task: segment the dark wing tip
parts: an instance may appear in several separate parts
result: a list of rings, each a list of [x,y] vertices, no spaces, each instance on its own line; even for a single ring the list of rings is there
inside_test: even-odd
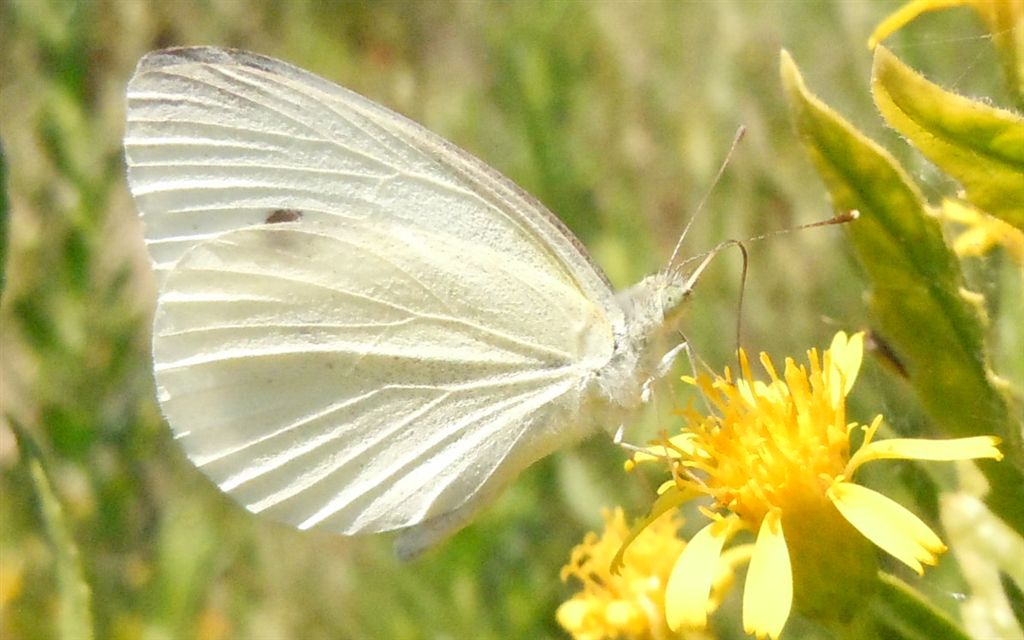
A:
[[[273,74],[292,77],[316,77],[311,74],[281,60],[242,49],[227,49],[220,47],[173,47],[148,52],[140,58],[134,72],[137,75],[183,65],[212,65],[226,67],[243,67],[265,71]]]

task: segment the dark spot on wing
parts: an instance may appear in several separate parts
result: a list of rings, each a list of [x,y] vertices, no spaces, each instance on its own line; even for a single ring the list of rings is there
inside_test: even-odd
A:
[[[277,223],[294,222],[302,218],[302,212],[294,209],[277,209],[270,213],[266,218],[265,222],[270,224]]]

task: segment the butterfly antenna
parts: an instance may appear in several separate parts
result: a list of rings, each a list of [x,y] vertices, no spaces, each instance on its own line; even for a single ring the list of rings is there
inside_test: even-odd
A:
[[[705,192],[695,211],[686,224],[672,253],[668,264],[671,266],[678,257],[685,239],[692,225],[702,212],[706,203],[714,189],[720,181],[737,148],[739,143],[745,135],[746,128],[741,125],[737,130],[729,150],[719,168],[710,186]]]
[[[757,236],[748,239],[746,242],[755,242],[800,230],[844,224],[857,220],[860,216],[859,210],[849,210],[849,211],[837,214],[827,219],[783,229],[773,231]]]
[[[861,214],[856,210],[851,210],[833,216],[825,220],[809,223],[756,236],[745,241],[729,240],[721,243],[705,255],[688,280],[688,286],[692,287],[700,273],[705,269],[712,258],[722,250],[730,246],[736,246],[742,253],[742,266],[737,305],[737,317],[735,339],[737,358],[737,371],[741,371],[739,352],[741,346],[742,324],[744,297],[748,271],[748,251],[744,242],[754,242],[800,230],[843,224],[857,220]]]
[[[684,290],[691,291],[702,274],[712,261],[716,257],[725,249],[734,246],[740,250],[742,257],[741,278],[738,299],[737,321],[735,338],[738,351],[740,344],[742,309],[749,262],[748,251],[744,243],[735,239],[722,242],[706,253],[691,257],[686,261],[701,260],[693,271],[689,273],[683,286]]]

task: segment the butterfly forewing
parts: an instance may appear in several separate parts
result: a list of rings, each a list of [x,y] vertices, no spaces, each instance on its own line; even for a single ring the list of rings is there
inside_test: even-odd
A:
[[[125,143],[131,189],[145,221],[147,243],[158,272],[168,269],[190,246],[224,231],[262,223],[273,210],[300,210],[306,219],[342,225],[351,220],[396,219],[491,247],[516,261],[571,281],[605,309],[612,321],[621,324],[620,314],[606,278],[563,224],[532,197],[485,164],[418,125],[354,93],[285,63],[246,52],[207,48],[187,48],[157,52],[144,57],[129,85]]]

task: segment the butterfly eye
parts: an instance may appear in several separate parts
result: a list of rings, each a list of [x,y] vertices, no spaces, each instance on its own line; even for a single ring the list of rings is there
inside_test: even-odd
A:
[[[683,283],[675,282],[671,282],[663,289],[662,298],[662,308],[665,319],[673,318],[680,310],[692,291],[692,289]]]

